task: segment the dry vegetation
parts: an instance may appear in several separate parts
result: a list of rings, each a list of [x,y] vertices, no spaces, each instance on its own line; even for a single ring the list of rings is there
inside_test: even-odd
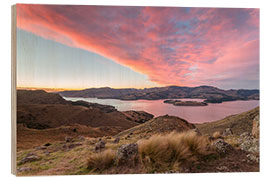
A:
[[[147,173],[156,172],[164,172],[168,170],[175,170],[180,168],[182,164],[191,163],[199,159],[204,156],[209,155],[214,153],[210,146],[210,142],[209,142],[207,137],[203,136],[198,136],[195,132],[191,131],[190,132],[178,133],[174,132],[164,135],[153,135],[151,138],[138,141],[139,157],[139,163]],[[87,165],[88,169],[94,172],[99,172],[111,168],[116,168],[118,165],[115,157],[116,151],[109,149],[102,152],[90,155]],[[136,164],[135,162],[132,164]]]
[[[222,137],[220,132],[218,131],[217,131],[213,133],[212,137],[216,139],[221,138]]]
[[[96,171],[101,171],[109,168],[113,166],[115,162],[115,158],[116,152],[114,150],[108,149],[102,152],[90,155],[89,159],[88,157],[87,167],[89,170]]]
[[[150,169],[156,171],[163,171],[167,169],[174,169],[174,167],[178,167],[182,164],[196,161],[201,156],[208,155],[214,152],[210,150],[209,142],[207,138],[203,136],[199,136],[193,131],[185,133],[176,133],[174,132],[167,135],[153,135],[150,139],[146,140],[142,140],[138,142],[139,146],[139,150],[140,158],[142,163],[146,169]]]
[[[225,156],[221,156],[211,147],[208,136],[199,136],[193,131],[186,132],[176,132],[165,134],[153,134],[149,139],[131,135],[128,139],[127,136],[120,136],[120,143],[114,143],[115,137],[106,136],[102,138],[106,143],[106,147],[99,152],[95,152],[95,144],[99,142],[99,138],[93,138],[85,137],[85,141],[76,137],[72,142],[58,141],[45,148],[37,148],[19,151],[17,154],[17,162],[18,168],[29,168],[29,170],[17,173],[21,176],[30,175],[85,174],[117,174],[162,173],[175,172],[173,173],[202,172],[231,172],[246,171],[244,172],[258,171],[258,164],[254,163],[239,161],[246,159],[246,153],[237,150]],[[118,155],[117,151],[120,146],[137,142],[138,146],[138,155],[127,164],[120,164],[117,159]],[[28,153],[34,153],[40,158],[36,161],[20,164],[21,160],[26,157]],[[226,142],[234,141],[233,146],[238,147],[236,139],[231,139],[235,136],[228,136],[224,138]],[[223,166],[231,167],[223,170],[217,169]],[[78,143],[80,145],[73,148],[67,148]]]

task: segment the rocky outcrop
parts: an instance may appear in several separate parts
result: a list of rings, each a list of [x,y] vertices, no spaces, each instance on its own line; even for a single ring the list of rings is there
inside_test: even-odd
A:
[[[252,153],[259,153],[259,140],[253,137],[250,133],[246,132],[246,133],[241,134],[239,140],[239,142],[241,150]]]
[[[17,172],[25,172],[33,170],[31,169],[33,168],[25,167],[19,167],[18,169],[17,167]]]
[[[120,139],[119,137],[116,137],[113,142],[114,143],[116,144],[119,143]]]
[[[24,163],[36,161],[40,159],[41,158],[33,153],[29,153],[18,163],[20,164],[24,164]]]
[[[136,165],[136,164],[138,157],[138,144],[136,143],[131,143],[133,144],[128,144],[120,146],[117,151],[116,160],[116,161],[118,164],[119,165],[132,166]]]
[[[104,149],[105,148],[105,144],[107,144],[102,140],[100,140],[100,141],[96,143],[95,147],[95,151],[100,151]]]
[[[231,128],[226,128],[223,133],[222,135],[225,136],[233,135],[233,130],[232,132]]]
[[[219,139],[215,141],[212,143],[212,144],[218,153],[223,154],[225,154],[231,151],[232,149],[233,151],[233,148],[230,144],[226,143],[223,139]]]
[[[246,132],[242,134],[241,133],[239,140],[239,142],[241,150],[245,151],[249,154],[247,154],[247,159],[251,161],[259,162],[259,139],[256,138],[251,134],[247,132]]]
[[[258,115],[253,119],[252,134],[253,136],[258,139],[259,138],[259,134],[260,128],[259,129],[260,124],[259,119],[259,115]]]

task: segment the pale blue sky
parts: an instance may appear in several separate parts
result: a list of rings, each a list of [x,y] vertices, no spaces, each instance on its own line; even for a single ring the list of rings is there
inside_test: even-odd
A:
[[[73,88],[77,89],[95,87],[113,87],[117,88],[130,87],[146,87],[157,86],[157,84],[149,81],[147,76],[136,72],[127,67],[126,67],[95,53],[72,47],[69,47],[51,40],[48,40],[41,37],[20,29],[17,29],[17,87],[35,87],[58,88]]]

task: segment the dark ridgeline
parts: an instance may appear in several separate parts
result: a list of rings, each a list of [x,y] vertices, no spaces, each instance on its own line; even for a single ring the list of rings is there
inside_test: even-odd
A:
[[[233,89],[227,90],[220,89],[212,86],[185,87],[176,86],[170,86],[166,87],[159,87],[139,89],[132,88],[120,89],[115,89],[107,87],[101,88],[93,88],[81,90],[71,91],[63,91],[58,93],[65,97],[84,97],[93,98],[108,99],[133,100],[143,99],[148,100],[168,99],[187,98],[193,98],[206,99],[205,102],[208,103],[220,103],[224,101],[245,100],[259,100],[259,90],[253,90],[241,89],[237,90]]]

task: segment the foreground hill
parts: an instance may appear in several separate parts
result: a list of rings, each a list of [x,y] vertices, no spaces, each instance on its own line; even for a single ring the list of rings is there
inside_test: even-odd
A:
[[[191,173],[214,172],[259,172],[258,152],[258,149],[244,149],[251,144],[258,144],[258,139],[255,139],[248,134],[239,136],[224,136],[214,137],[200,134],[194,130],[195,126],[180,118],[171,116],[161,116],[144,123],[121,132],[115,136],[105,136],[101,138],[92,138],[80,136],[68,139],[60,138],[58,142],[47,144],[26,150],[18,151],[17,156],[17,169],[18,175],[24,176],[35,175],[92,174],[111,174],[168,173]],[[41,132],[47,131],[53,135],[57,131],[62,131],[63,134],[71,133],[68,127],[60,129],[34,130],[38,133],[29,130],[29,133],[38,134],[42,138]],[[100,129],[86,129],[83,131],[84,127],[77,127],[81,132],[88,133],[87,131],[92,131],[92,133],[99,133]],[[231,137],[235,139],[234,143],[230,145]],[[241,116],[236,116],[235,121]]]
[[[189,98],[195,98],[206,99],[206,102],[215,103],[219,103],[224,101],[243,100],[247,100],[252,99],[259,100],[259,90],[248,90],[242,89],[236,90],[230,89],[232,90],[225,90],[221,89],[211,86],[185,87],[175,86],[169,86],[167,87],[160,87],[140,89],[131,89],[133,88],[125,89],[115,89],[107,87],[103,88],[94,88],[82,90],[72,91],[65,91],[59,92],[62,96],[69,97],[85,97],[108,98],[124,100],[133,100],[144,99],[149,100],[166,99]]]
[[[29,149],[37,145],[40,145],[48,142],[52,143],[61,139],[67,135],[77,136],[82,135],[90,137],[100,137],[108,135],[114,135],[124,130],[135,126],[152,119],[153,115],[142,111],[138,112],[134,111],[132,113],[118,111],[112,106],[103,105],[81,101],[75,102],[66,101],[58,94],[48,93],[41,90],[34,91],[30,90],[17,90],[17,136],[18,134],[17,144],[19,148]],[[136,113],[136,116],[132,115]]]
[[[196,127],[204,134],[211,134],[217,131],[219,132],[223,132],[226,128],[230,128],[233,132],[234,134],[239,135],[245,132],[250,132],[251,134],[253,123],[253,119],[257,116],[259,115],[259,107],[258,107],[249,111],[234,115],[229,116],[224,118],[224,119],[213,122],[204,123],[200,124],[196,124]]]

